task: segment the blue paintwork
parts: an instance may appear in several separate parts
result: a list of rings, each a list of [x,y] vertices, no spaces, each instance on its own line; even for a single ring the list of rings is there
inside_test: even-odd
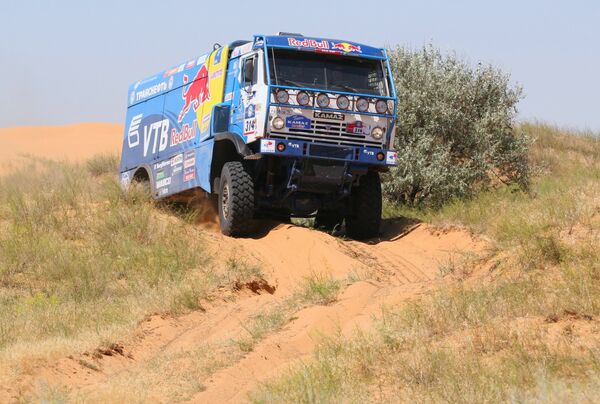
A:
[[[396,166],[395,157],[393,163],[384,158],[383,160],[377,160],[377,153],[384,153],[385,157],[389,153],[396,153],[386,149],[372,147],[352,146],[340,146],[326,145],[327,147],[345,152],[345,158],[331,157],[324,157],[314,152],[312,146],[326,146],[323,144],[297,140],[269,139],[275,142],[275,145],[282,143],[286,146],[284,151],[279,151],[276,146],[273,151],[261,151],[262,154],[269,155],[276,155],[284,157],[299,157],[342,161],[372,165],[392,166]]]
[[[207,74],[203,70],[210,53],[175,66],[131,85],[128,91],[128,104],[120,168],[122,184],[127,185],[139,167],[144,167],[149,171],[155,198],[159,198],[196,187],[211,192],[210,169],[213,156],[214,142],[211,124],[202,134],[195,109],[201,105],[202,91],[188,94],[189,82],[208,84]],[[352,42],[322,38],[311,38],[288,36],[273,36],[255,35],[249,49],[262,49],[264,54],[268,94],[275,88],[298,89],[293,87],[270,85],[268,47],[295,49],[304,51],[332,53],[352,57],[363,57],[387,60],[386,50]],[[236,53],[229,61],[226,73],[223,105],[230,106],[229,131],[239,136],[248,144],[248,139],[244,134],[244,118],[255,111],[245,110],[240,85],[240,57],[243,53]],[[345,161],[368,164],[385,165],[386,161],[380,162],[374,157],[379,151],[387,154],[387,150],[358,146],[359,152],[348,157]],[[389,100],[397,100],[393,80],[389,80],[391,95],[387,97],[336,91],[326,91],[331,93]],[[295,154],[305,146],[303,141],[285,141],[297,145],[288,147],[281,155],[320,158],[309,154]],[[268,113],[272,104],[269,96],[261,113]],[[265,127],[260,131],[267,133],[269,119],[265,119]],[[361,113],[367,115],[390,117],[389,115]],[[388,63],[386,63],[389,77],[393,77]],[[332,111],[344,113],[348,111],[327,108]],[[307,125],[301,120],[297,120],[296,125]],[[320,92],[323,90],[306,88],[310,91]],[[232,43],[233,48],[242,42]],[[394,101],[394,117],[397,107]]]
[[[270,47],[294,49],[315,52],[338,54],[349,56],[354,56],[370,58],[385,59],[385,54],[382,49],[373,47],[359,43],[333,39],[308,37],[280,36],[264,36],[266,46]]]

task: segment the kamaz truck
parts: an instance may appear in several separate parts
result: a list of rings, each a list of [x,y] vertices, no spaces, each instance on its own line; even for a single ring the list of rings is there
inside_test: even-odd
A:
[[[130,86],[120,169],[120,180],[125,189],[133,182],[145,183],[154,199],[159,199],[185,195],[198,189],[205,190],[217,204],[221,230],[225,235],[236,236],[249,235],[257,219],[269,217],[315,217],[315,226],[331,229],[345,222],[346,235],[359,240],[378,235],[382,208],[380,174],[396,163],[397,155],[393,148],[394,128],[397,104],[393,80],[386,50],[348,41],[308,37],[289,32],[271,36],[255,35],[252,40],[236,41],[224,46],[216,44],[211,52],[135,83]]]

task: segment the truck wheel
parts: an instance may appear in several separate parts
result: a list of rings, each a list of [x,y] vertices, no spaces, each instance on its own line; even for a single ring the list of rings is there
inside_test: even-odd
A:
[[[360,179],[360,184],[352,189],[351,201],[352,205],[352,214],[346,217],[346,232],[349,237],[357,239],[363,239],[378,236],[381,222],[382,204],[382,197],[380,177],[378,172],[371,171]]]
[[[248,233],[254,214],[254,186],[252,178],[248,171],[241,162],[227,162],[223,167],[220,179],[219,200],[218,207],[220,222],[220,227],[223,234],[234,237],[243,235]]]
[[[343,220],[343,216],[337,212],[333,211],[322,210],[318,210],[315,218],[315,222],[314,227],[318,229],[322,229],[328,231],[333,231],[336,227],[341,225]]]

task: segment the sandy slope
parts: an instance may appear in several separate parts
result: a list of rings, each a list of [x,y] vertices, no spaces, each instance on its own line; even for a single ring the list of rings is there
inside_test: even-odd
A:
[[[385,221],[380,239],[365,243],[340,239],[319,231],[283,224],[271,226],[255,238],[231,239],[212,231],[205,233],[209,243],[223,258],[234,254],[242,258],[260,263],[267,282],[274,290],[245,291],[211,303],[206,309],[175,318],[155,315],[142,322],[134,333],[123,336],[118,352],[110,352],[97,359],[98,369],[94,370],[81,364],[91,358],[78,352],[51,365],[40,367],[16,387],[0,388],[0,397],[15,397],[16,391],[28,391],[43,383],[75,389],[79,397],[107,401],[128,401],[142,397],[160,401],[187,399],[198,402],[243,402],[248,394],[258,383],[269,379],[310,354],[320,337],[337,333],[349,334],[358,328],[368,329],[374,316],[381,313],[382,305],[398,303],[430,290],[443,283],[452,282],[452,277],[440,275],[440,265],[467,254],[484,253],[487,244],[460,230],[440,232],[425,225],[398,219]],[[85,159],[99,152],[119,152],[122,128],[117,125],[86,124],[66,127],[0,129],[0,162],[13,161],[16,155],[24,152],[50,158]],[[301,310],[279,331],[266,336],[248,353],[231,357],[231,341],[247,334],[245,326],[258,314],[290,297],[304,279],[315,275],[333,277],[342,281],[344,285],[336,301],[330,305],[307,307]],[[221,363],[208,379],[196,380],[203,388],[183,394],[182,382],[196,367],[190,360],[203,345],[214,350],[211,361]],[[158,379],[149,379],[157,367],[162,373]]]

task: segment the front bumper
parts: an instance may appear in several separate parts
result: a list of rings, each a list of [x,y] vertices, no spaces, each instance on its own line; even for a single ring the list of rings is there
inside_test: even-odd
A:
[[[388,150],[380,148],[356,146],[342,146],[316,143],[297,140],[273,139],[260,139],[260,154],[267,155],[275,155],[285,157],[297,157],[321,159],[385,166],[397,166],[397,152],[393,150]]]

